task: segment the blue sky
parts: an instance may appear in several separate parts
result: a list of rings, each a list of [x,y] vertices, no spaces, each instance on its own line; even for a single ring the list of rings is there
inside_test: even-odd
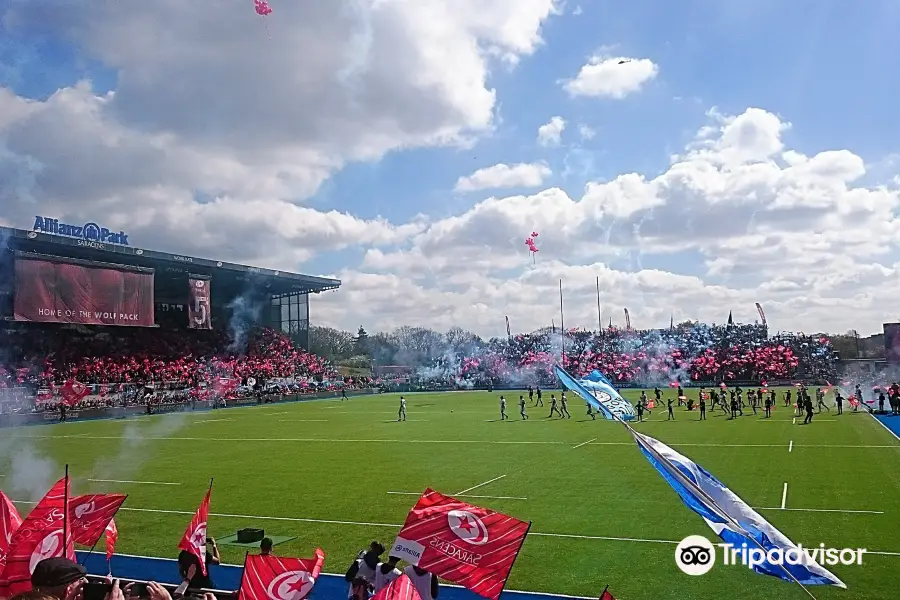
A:
[[[884,2],[852,3],[825,1],[727,3],[723,9],[707,2],[663,3],[641,0],[630,2],[568,2],[535,20],[542,43],[523,50],[503,36],[503,27],[527,29],[510,3],[499,1],[494,33],[483,23],[463,23],[458,33],[485,50],[497,39],[518,57],[515,66],[482,53],[480,59],[489,73],[482,86],[496,91],[490,127],[470,127],[478,120],[471,105],[455,105],[448,113],[469,143],[388,142],[363,161],[342,158],[356,151],[330,156],[340,164],[309,176],[315,185],[291,185],[270,201],[313,208],[319,214],[337,210],[362,224],[328,234],[329,248],[291,248],[280,267],[321,273],[385,275],[387,268],[362,259],[375,248],[403,263],[407,252],[420,252],[456,222],[473,222],[487,198],[531,194],[557,186],[578,203],[588,182],[603,183],[627,173],[638,173],[650,180],[667,172],[671,155],[683,153],[702,127],[724,128],[708,111],[731,118],[757,106],[793,126],[776,134],[784,148],[812,156],[822,151],[846,149],[866,162],[866,171],[853,185],[888,185],[900,170],[900,142],[888,132],[900,131],[900,117],[894,106],[898,92],[900,4]],[[17,96],[50,108],[53,93],[90,79],[95,98],[148,74],[174,98],[188,71],[203,61],[211,82],[226,86],[212,74],[215,57],[199,59],[191,41],[214,55],[217,41],[182,38],[184,49],[158,47],[159,53],[185,51],[184,73],[151,52],[129,52],[128,26],[167,21],[188,32],[193,20],[216,21],[215,27],[196,26],[200,36],[214,36],[219,18],[240,33],[259,56],[261,70],[298,33],[303,9],[272,2],[274,13],[266,19],[273,38],[267,42],[250,2],[225,1],[220,15],[194,7],[129,9],[126,4],[88,19],[88,5],[75,1],[25,11],[23,2],[0,2],[0,84]],[[562,254],[540,256],[569,268],[601,264],[629,274],[647,268],[726,285],[740,277],[709,272],[717,254],[707,247],[673,244],[670,251],[646,251],[647,245],[602,251],[593,259]],[[595,54],[651,60],[659,73],[623,97],[572,97],[562,86]],[[552,173],[535,186],[455,192],[456,179],[493,165],[544,162]],[[256,182],[211,184],[208,177],[186,184],[192,198],[218,211],[222,196],[253,202],[251,190],[298,177],[287,158],[283,168]],[[132,135],[157,133],[117,97],[105,105],[95,99],[106,120]],[[205,151],[212,143],[245,166],[255,158],[242,153],[240,138],[224,120],[202,143]],[[138,209],[110,190],[109,200],[95,204],[93,210],[112,210],[119,222],[161,222],[163,209],[142,221]],[[538,145],[537,129],[555,115],[567,121],[560,146]],[[433,291],[438,258],[421,254],[432,274],[403,273],[423,293]],[[273,85],[259,92],[259,111],[302,91]],[[13,153],[31,157],[52,170],[57,167],[33,151],[16,150],[14,132],[0,130],[0,139]],[[677,214],[663,224],[690,236],[705,235],[679,223]],[[419,239],[397,232],[397,228],[416,229],[416,214],[432,225],[419,227]],[[155,240],[136,225],[135,243],[153,248]],[[218,247],[186,244],[177,251],[210,254]],[[516,271],[501,260],[482,276]],[[898,258],[891,237],[887,238],[890,260],[880,259],[886,269]],[[56,204],[57,210],[83,214],[90,207]],[[187,147],[194,147],[188,132],[170,131]],[[757,272],[747,285],[760,285],[772,275]],[[595,131],[593,139],[580,139],[581,125]],[[235,258],[258,261],[261,257],[235,251]],[[620,227],[632,216],[621,213],[613,222]],[[813,232],[823,233],[832,221],[826,218]],[[373,19],[376,42],[382,43],[379,24]],[[19,219],[29,220],[33,210],[22,208]],[[158,173],[160,186],[168,186],[168,174]],[[264,142],[261,138],[246,138],[246,147]],[[440,104],[446,91],[427,98]],[[229,70],[223,45],[221,70]],[[415,72],[397,74],[414,83]],[[335,145],[320,134],[323,149]],[[417,120],[392,128],[419,127]],[[242,83],[235,73],[232,95]],[[185,106],[202,117],[203,107]],[[422,22],[422,37],[434,25]],[[227,103],[230,91],[222,89],[222,103]],[[308,110],[313,124],[319,115]],[[389,115],[400,123],[405,115]]]

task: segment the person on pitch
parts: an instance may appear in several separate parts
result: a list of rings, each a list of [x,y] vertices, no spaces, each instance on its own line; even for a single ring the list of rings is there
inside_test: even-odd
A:
[[[506,414],[506,401],[505,397],[501,394],[500,401],[500,412],[501,420],[508,420],[508,416]]]
[[[553,415],[555,413],[561,417],[563,417],[557,407],[557,400],[555,394],[551,394],[551,407],[550,413],[547,418],[551,418]]]
[[[571,415],[567,409],[567,399],[564,391],[561,394],[561,411],[560,413],[561,417],[571,419]]]
[[[706,402],[705,398],[703,394],[700,394],[699,407],[700,415],[699,420],[707,420],[706,415]]]
[[[406,413],[406,400],[402,395],[400,398],[400,404],[398,414],[398,422],[407,420]]]
[[[668,415],[667,420],[675,420],[675,418],[673,410],[673,404],[674,402],[670,397],[667,402],[668,411]]]
[[[528,416],[526,413],[526,403],[524,395],[520,395],[519,405],[520,409],[520,415],[523,420],[527,420]]]

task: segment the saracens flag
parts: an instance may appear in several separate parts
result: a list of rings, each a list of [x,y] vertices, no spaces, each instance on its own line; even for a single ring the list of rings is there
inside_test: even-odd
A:
[[[64,403],[71,407],[76,405],[86,396],[90,394],[90,388],[87,386],[73,379],[68,379],[60,389],[60,395]]]
[[[304,600],[312,590],[324,564],[325,552],[317,547],[314,558],[306,559],[279,557],[271,555],[246,555],[244,569],[238,600]]]
[[[88,494],[72,498],[69,502],[69,521],[74,542],[86,546],[94,546],[104,533],[107,526],[126,499],[128,495],[118,494]]]
[[[207,575],[206,554],[206,549],[207,529],[210,499],[212,487],[212,482],[205,496],[183,536],[178,546],[179,549],[184,550],[196,556],[199,560],[203,574]]]
[[[0,490],[0,572],[1,574],[6,561],[6,556],[9,549],[12,536],[22,523],[22,519],[18,513],[12,501]]]
[[[47,558],[64,556],[74,560],[74,545],[68,533],[65,515],[65,505],[67,501],[69,480],[67,476],[58,481],[32,510],[12,536],[7,555],[6,563],[0,576],[0,598],[10,598],[22,592],[32,590],[30,578],[37,564]]]
[[[465,587],[486,598],[497,600],[505,585],[512,567],[530,528],[530,523],[450,498],[428,488],[408,515],[391,551],[391,555],[401,558],[412,564]]]

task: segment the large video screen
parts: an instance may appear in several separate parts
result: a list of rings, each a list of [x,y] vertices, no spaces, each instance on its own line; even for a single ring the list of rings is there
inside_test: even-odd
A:
[[[154,275],[152,271],[119,269],[82,263],[17,257],[15,265],[14,319],[18,321],[70,323],[98,325],[154,326]]]

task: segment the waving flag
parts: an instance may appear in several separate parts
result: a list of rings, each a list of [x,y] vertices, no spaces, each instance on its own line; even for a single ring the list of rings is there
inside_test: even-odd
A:
[[[118,531],[114,519],[111,519],[105,529],[105,535],[106,553],[107,561],[110,561],[113,555],[118,536]]]
[[[609,420],[619,419],[624,421],[633,420],[635,416],[634,407],[618,393],[606,377],[596,370],[582,380],[577,380],[566,371],[557,365],[554,366],[556,375],[565,387],[575,392],[596,410],[600,412]]]
[[[105,532],[107,526],[126,499],[128,495],[118,494],[89,494],[72,498],[69,502],[69,522],[74,542],[86,546],[94,546]]]
[[[205,496],[183,536],[178,546],[179,549],[184,550],[196,556],[199,560],[203,574],[207,575],[206,552],[207,526],[208,522],[209,508],[212,485],[211,483]]]
[[[315,558],[307,559],[276,557],[272,555],[247,555],[245,559],[244,571],[237,600],[303,600],[312,591],[324,563],[325,555],[321,548],[316,548]]]
[[[767,322],[765,314],[761,305],[758,301],[756,305],[759,315],[761,319],[761,322],[763,326],[767,326]]]
[[[486,598],[497,600],[505,585],[512,567],[524,541],[531,524],[505,515],[462,502],[427,489],[408,515],[390,553],[434,574],[461,585]]]
[[[406,573],[392,582],[376,594],[371,600],[421,600],[421,597]]]
[[[701,516],[719,537],[725,542],[739,549],[744,543],[749,548],[762,548],[767,554],[762,563],[753,567],[756,572],[807,585],[832,585],[844,588],[844,584],[834,575],[807,556],[804,564],[791,565],[786,563],[782,566],[771,563],[768,559],[770,550],[780,550],[782,555],[790,549],[798,550],[795,544],[751,508],[728,488],[703,468],[656,439],[642,434],[629,428],[644,455],[673,488],[688,507]]]
[[[76,405],[86,396],[90,394],[90,388],[87,386],[73,379],[69,379],[60,389],[60,395],[64,403],[71,407]]]
[[[6,556],[9,549],[12,537],[21,524],[22,520],[11,500],[0,490],[0,573],[2,573],[6,560]]]
[[[56,483],[31,511],[11,537],[5,565],[0,576],[0,597],[10,598],[19,593],[32,589],[30,578],[37,564],[46,558],[65,556],[74,560],[74,546],[66,528],[65,507],[69,484],[68,475]]]

